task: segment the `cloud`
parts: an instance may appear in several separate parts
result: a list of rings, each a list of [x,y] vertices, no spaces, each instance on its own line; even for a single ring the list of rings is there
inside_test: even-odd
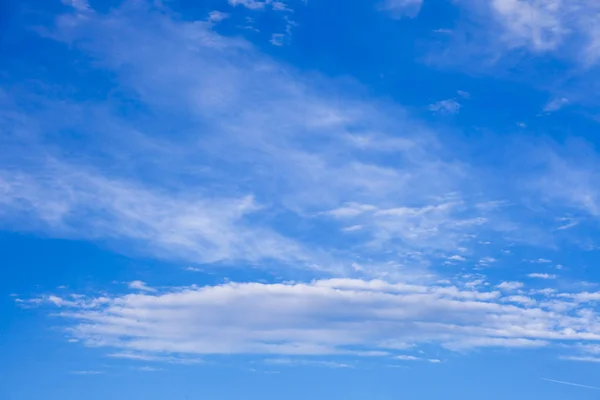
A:
[[[254,229],[244,225],[243,218],[259,209],[251,196],[237,199],[206,199],[185,194],[166,194],[159,190],[139,187],[139,183],[122,181],[89,174],[70,166],[56,165],[47,167],[46,176],[0,171],[0,189],[3,194],[0,204],[2,208],[0,215],[8,224],[17,223],[24,229],[48,231],[59,237],[94,239],[116,238],[134,244],[140,251],[150,253],[160,257],[201,262],[211,262],[234,259],[258,260],[263,258],[288,259],[302,251],[298,245],[264,228]]]
[[[423,0],[385,0],[378,4],[378,9],[386,13],[391,17],[397,19],[403,18],[405,17],[409,18],[413,18],[417,16],[421,9]]]
[[[404,361],[427,361],[431,363],[440,363],[441,361],[437,359],[430,359],[419,357],[407,355],[399,355],[393,357],[394,359]]]
[[[156,292],[156,289],[147,286],[145,282],[137,280],[129,283],[128,282],[128,287],[131,289],[135,289],[140,291],[151,292]]]
[[[496,286],[496,287],[502,290],[511,291],[517,290],[522,288],[525,285],[521,282],[511,282],[505,281]]]
[[[570,382],[554,380],[545,378],[540,378],[543,380],[549,382],[565,385],[578,387],[596,390],[600,390],[600,387],[597,387],[579,384]]]
[[[566,356],[564,357],[560,358],[566,360],[583,362],[596,363],[600,363],[600,357],[582,356]]]
[[[74,370],[76,371],[72,371],[69,373],[76,375],[99,375],[104,373],[104,371],[92,370]]]
[[[541,258],[539,258],[535,260],[532,260],[529,262],[542,264],[547,264],[552,263],[552,260]]]
[[[462,256],[458,255],[453,255],[447,258],[447,259],[451,261],[466,261],[466,258]]]
[[[153,355],[144,353],[126,352],[121,352],[117,353],[112,353],[108,354],[108,357],[120,359],[124,359],[143,362],[155,362],[159,363],[182,364],[186,365],[202,363],[203,361],[202,359],[195,357],[189,357],[178,355]]]
[[[600,193],[594,182],[600,177],[599,160],[597,155],[590,145],[583,142],[573,141],[562,149],[545,147],[538,153],[538,158],[542,163],[543,169],[542,174],[532,179],[532,188],[539,194],[542,201],[546,204],[561,210],[575,211],[575,214],[584,217],[598,217],[600,213]]]
[[[430,111],[445,115],[451,115],[456,114],[460,111],[461,105],[456,99],[449,99],[443,100],[429,105],[429,109]]]
[[[148,366],[143,366],[141,367],[136,367],[135,369],[139,371],[146,372],[154,372],[161,371],[164,369]]]
[[[252,10],[260,10],[264,9],[267,4],[269,3],[268,1],[248,0],[228,0],[229,4],[235,7],[240,6],[245,7]]]
[[[80,12],[86,12],[91,10],[91,8],[87,0],[62,0],[62,3],[69,6],[73,7],[75,9]]]
[[[453,3],[457,8],[460,16],[453,26],[448,27],[450,34],[438,35],[431,43],[431,48],[427,57],[428,62],[460,71],[468,70],[526,83],[538,89],[550,93],[558,102],[554,105],[562,108],[561,99],[567,97],[573,103],[588,103],[593,107],[597,101],[589,91],[590,85],[595,79],[594,67],[600,58],[600,25],[595,17],[600,10],[600,3],[589,0],[467,0]],[[540,73],[538,62],[542,56],[546,62],[559,62],[564,73],[559,75]]]
[[[510,50],[525,49],[535,54],[552,54],[558,58],[568,58],[585,66],[590,66],[597,62],[600,52],[598,44],[600,35],[600,26],[594,16],[600,9],[600,5],[596,2],[588,0],[495,0],[485,3],[470,1],[463,3],[484,25],[489,31],[483,33],[491,46],[500,46]]]
[[[419,358],[414,356],[406,355],[400,355],[393,357],[396,359],[404,361],[414,361],[419,360]]]
[[[556,279],[557,276],[552,274],[544,273],[531,273],[527,275],[529,278],[548,279]]]
[[[489,211],[474,208],[461,189],[474,186],[467,166],[444,153],[435,133],[410,117],[397,105],[362,96],[353,83],[345,87],[323,76],[303,74],[262,54],[246,40],[218,35],[209,21],[180,22],[135,2],[105,13],[93,12],[83,21],[76,12],[59,15],[49,37],[91,57],[92,67],[109,74],[144,112],[121,118],[122,103],[116,98],[79,104],[72,98],[56,103],[48,92],[35,93],[35,109],[25,111],[17,106],[33,94],[10,93],[0,125],[5,132],[27,132],[27,141],[15,133],[3,148],[0,168],[0,223],[9,229],[42,233],[48,236],[89,240],[106,244],[121,251],[140,253],[170,260],[198,263],[234,263],[239,261],[335,271],[347,270],[358,254],[383,269],[396,270],[398,264],[421,264],[436,251],[467,246],[472,237],[486,225]],[[362,226],[349,246],[349,234],[332,235],[324,242],[309,228],[315,225],[281,223],[289,220],[307,221],[312,217],[340,232],[349,226]],[[373,207],[369,212],[355,213],[355,220],[344,219],[339,212],[352,207]],[[53,141],[64,130],[77,132],[79,143]],[[379,251],[386,244],[389,252]]]
[[[274,33],[271,37],[270,43],[276,46],[283,46],[284,44],[285,35],[284,34],[280,34]]]
[[[211,11],[208,16],[208,20],[212,22],[220,22],[228,18],[229,14],[224,12],[218,11],[214,10],[216,11]]]
[[[272,365],[290,367],[314,367],[339,368],[351,368],[351,365],[343,363],[331,361],[313,360],[308,359],[290,358],[272,358],[263,360],[264,363]]]
[[[569,103],[568,99],[564,97],[559,97],[561,98],[556,98],[551,100],[544,106],[543,111],[546,112],[552,112],[557,111],[561,109]]]
[[[483,266],[488,266],[493,263],[497,262],[498,260],[493,257],[491,257],[487,256],[489,257],[485,257],[481,258],[478,262],[478,265]]]
[[[540,347],[567,342],[598,342],[596,315],[592,309],[581,309],[571,314],[572,304],[567,301],[568,308],[561,312],[546,302],[506,304],[500,293],[493,291],[461,290],[454,286],[422,285],[353,279],[332,279],[303,283],[275,284],[249,283],[229,283],[216,286],[171,288],[159,293],[136,293],[98,298],[84,296],[75,301],[50,302],[48,297],[42,298],[44,303],[61,310],[58,315],[67,320],[67,332],[89,346],[118,349],[117,357],[160,361],[159,357],[231,354],[341,356],[345,355],[386,356],[411,346],[432,345],[454,351],[485,347]]]
[[[536,51],[553,50],[560,44],[566,31],[560,14],[563,9],[561,0],[492,0],[490,4],[490,8],[497,19],[504,28],[504,39],[512,46],[527,46]]]

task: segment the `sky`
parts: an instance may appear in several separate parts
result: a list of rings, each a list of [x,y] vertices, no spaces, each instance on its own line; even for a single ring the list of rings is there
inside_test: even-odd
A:
[[[3,400],[58,399],[63,400],[386,399],[596,399],[600,394],[600,270],[600,138],[600,3],[590,0],[397,0],[345,2],[326,0],[7,0],[0,4],[0,375],[0,396]]]

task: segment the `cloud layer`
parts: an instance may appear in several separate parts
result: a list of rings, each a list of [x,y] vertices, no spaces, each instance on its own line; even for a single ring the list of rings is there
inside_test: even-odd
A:
[[[172,288],[153,293],[153,289],[142,284],[145,293],[94,297],[78,295],[67,297],[49,296],[29,301],[38,304],[48,304],[60,308],[60,316],[68,320],[68,335],[89,345],[114,349],[119,357],[147,359],[164,354],[180,354],[184,356],[230,354],[331,356],[335,355],[394,356],[407,359],[424,344],[453,351],[491,347],[517,348],[568,345],[577,352],[578,345],[600,342],[600,320],[592,302],[598,293],[564,293],[534,290],[520,291],[521,285],[511,285],[512,292],[502,294],[510,285],[499,285],[502,290],[478,290],[450,285],[420,285],[351,279],[333,279],[303,283],[264,284],[260,283],[229,283],[217,286]]]

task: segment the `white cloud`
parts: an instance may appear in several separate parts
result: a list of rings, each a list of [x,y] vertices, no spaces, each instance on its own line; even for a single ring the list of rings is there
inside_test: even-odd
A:
[[[229,4],[233,6],[233,7],[240,6],[245,7],[252,10],[261,10],[265,8],[265,7],[268,3],[267,1],[249,0],[228,0]]]
[[[385,12],[393,18],[399,19],[405,17],[412,18],[416,17],[419,13],[422,6],[423,0],[383,0],[378,6],[378,10]]]
[[[576,383],[564,381],[554,380],[553,379],[541,378],[543,380],[549,382],[565,385],[578,387],[596,390],[600,390],[600,387],[591,386],[587,385],[584,385]]]
[[[469,99],[471,98],[471,94],[469,92],[458,90],[457,92],[459,96],[460,96],[465,99]]]
[[[548,279],[556,279],[557,276],[552,274],[544,273],[531,273],[527,275],[529,278]]]
[[[91,8],[87,0],[62,0],[62,3],[69,6],[73,7],[75,9],[80,12],[85,12],[90,11]]]
[[[31,138],[50,137],[35,128],[43,125],[49,133],[71,128],[79,134],[86,151],[52,151],[41,143],[16,143],[3,147],[3,161],[17,153],[31,155],[17,170],[0,163],[0,222],[11,229],[40,232],[52,236],[107,242],[121,251],[134,251],[179,261],[206,263],[244,261],[255,263],[273,260],[283,265],[330,267],[339,270],[358,254],[383,267],[388,262],[421,264],[433,249],[468,246],[468,236],[485,224],[480,212],[459,198],[468,173],[468,165],[441,158],[435,133],[406,116],[406,111],[392,104],[368,99],[315,74],[308,77],[259,53],[247,40],[215,34],[209,21],[181,22],[160,13],[144,19],[146,8],[132,4],[127,12],[117,8],[107,13],[91,13],[83,23],[77,15],[61,15],[52,37],[65,42],[94,58],[96,65],[107,71],[157,119],[138,126],[135,118],[121,119],[119,101],[78,105],[67,100],[58,103],[49,98],[41,99],[40,111],[26,114],[30,124],[15,126],[13,120],[1,120],[3,131],[26,130]],[[359,242],[348,248],[348,234],[332,236],[326,244],[311,242],[312,232],[300,231],[311,224],[278,224],[277,218],[328,218],[327,210],[342,210],[349,205],[370,205],[373,222],[355,210],[357,221],[327,221],[340,224],[338,231],[348,226],[363,226]],[[163,121],[183,121],[190,125],[178,131]],[[143,23],[132,23],[129,16],[138,12]],[[310,239],[299,245],[291,236]],[[382,161],[382,155],[393,158],[393,163]],[[455,201],[443,199],[451,193]],[[379,251],[387,243],[388,252]],[[336,259],[343,252],[343,263]]]
[[[71,374],[78,375],[97,375],[105,373],[103,372],[105,371],[91,370],[74,370],[76,371],[71,371]]]
[[[545,112],[552,112],[557,111],[561,109],[569,103],[568,99],[564,97],[561,97],[550,100],[544,107],[543,110]]]
[[[524,51],[536,55],[550,56],[569,63],[576,63],[587,69],[597,63],[600,56],[600,25],[596,17],[600,9],[600,3],[593,0],[466,0],[454,3],[465,10],[467,24],[458,23],[454,30],[453,37],[455,48],[450,51],[445,47],[444,55],[454,58],[443,61],[464,68],[469,68],[468,62],[476,64],[483,59],[486,68],[494,65],[498,65],[498,61],[521,62]],[[466,36],[472,39],[465,40]]]
[[[480,347],[534,347],[547,346],[554,342],[600,342],[598,317],[593,309],[581,309],[576,313],[533,303],[504,304],[505,299],[496,292],[468,290],[464,291],[452,286],[429,286],[350,279],[335,279],[291,284],[234,283],[196,288],[173,288],[165,292],[109,296],[106,302],[87,296],[75,302],[51,302],[45,297],[46,304],[62,308],[61,316],[69,320],[68,334],[91,346],[117,349],[124,357],[150,360],[167,355],[240,354],[312,355],[316,356],[349,355],[377,356],[393,355],[397,349],[426,344],[459,351]]]
[[[351,365],[343,363],[332,361],[312,360],[308,359],[288,358],[274,358],[270,359],[265,359],[264,363],[272,365],[292,367],[316,367],[339,368],[351,368]]]
[[[161,371],[164,369],[148,366],[143,366],[141,367],[137,367],[134,369],[140,371],[145,372],[154,372]]]
[[[495,286],[498,288],[502,290],[508,291],[512,291],[520,289],[525,285],[521,282],[513,282],[505,281]]]
[[[128,283],[128,287],[131,289],[135,289],[141,291],[152,292],[156,292],[156,289],[153,288],[148,286],[145,282],[138,280],[133,281]]]
[[[429,105],[429,109],[430,111],[446,115],[456,114],[460,111],[461,105],[456,99],[449,99],[443,100]]]
[[[230,14],[219,11],[214,10],[216,11],[211,11],[208,16],[208,20],[212,22],[220,22],[228,18]]]
[[[155,362],[159,363],[182,364],[188,365],[189,364],[196,364],[204,362],[202,359],[195,357],[187,357],[179,355],[154,355],[145,353],[125,352],[120,352],[118,353],[112,353],[108,354],[108,357],[120,359],[124,359],[143,362]]]
[[[527,306],[531,306],[536,304],[537,302],[536,300],[526,296],[517,295],[515,296],[509,296],[504,299],[504,300],[508,302],[519,303]]]
[[[565,360],[576,361],[585,362],[596,363],[600,363],[600,357],[584,356],[566,356],[561,358]]]
[[[491,257],[487,256],[489,257],[484,257],[480,259],[478,263],[481,265],[488,265],[497,262],[497,259],[493,258],[495,257]]]
[[[283,46],[284,44],[285,35],[283,34],[277,33],[273,33],[271,37],[270,43],[276,46]]]
[[[562,0],[493,0],[489,4],[495,15],[505,29],[504,39],[512,46],[527,46],[536,51],[554,50],[561,42],[566,30],[561,19],[562,5]]]
[[[113,180],[100,176],[91,175],[69,166],[47,166],[46,177],[0,172],[0,189],[3,195],[0,201],[0,215],[10,222],[15,217],[21,217],[23,212],[29,215],[18,220],[21,229],[47,230],[60,237],[74,237],[90,239],[105,238],[116,238],[133,243],[138,249],[161,257],[206,262],[235,259],[258,260],[263,258],[286,259],[290,260],[302,251],[298,245],[264,228],[252,228],[244,223],[244,218],[259,209],[252,197],[244,197],[237,199],[207,199],[187,195],[167,194],[141,187],[137,183]]]
[[[430,204],[420,207],[406,207],[380,208],[371,204],[348,203],[341,207],[328,211],[325,215],[341,221],[353,223],[362,227],[361,233],[369,234],[371,239],[369,245],[375,248],[397,245],[404,249],[408,248],[418,250],[435,250],[455,251],[462,244],[468,243],[468,233],[482,229],[487,224],[487,219],[477,215],[479,211],[470,209],[468,205],[459,200],[455,200],[436,204]],[[449,261],[460,261],[465,259],[461,256],[455,255],[448,257]],[[469,217],[464,217],[466,210]],[[489,263],[494,259],[488,258]]]
[[[343,228],[344,233],[345,232],[352,232],[359,231],[363,229],[363,226],[361,225],[354,225]]]
[[[421,358],[413,356],[407,355],[400,355],[393,357],[396,359],[406,361],[416,361],[420,359]]]
[[[600,216],[600,193],[595,182],[600,177],[599,160],[591,146],[581,142],[576,145],[566,146],[559,152],[554,149],[543,149],[539,155],[539,160],[542,160],[545,170],[543,175],[532,180],[533,188],[537,191],[544,202],[555,207],[566,206],[569,211],[576,211],[585,215],[595,217]]]

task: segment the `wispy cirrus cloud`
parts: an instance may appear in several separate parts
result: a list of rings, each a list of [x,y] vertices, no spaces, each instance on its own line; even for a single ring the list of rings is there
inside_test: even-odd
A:
[[[111,74],[124,89],[131,92],[140,109],[153,111],[122,118],[117,110],[124,104],[117,98],[80,104],[69,99],[56,103],[42,92],[13,91],[4,99],[7,110],[0,121],[4,129],[14,133],[3,148],[7,156],[0,172],[4,224],[56,236],[134,244],[133,248],[159,257],[200,263],[267,260],[333,270],[355,258],[356,254],[339,254],[371,244],[396,242],[395,254],[372,261],[387,262],[401,252],[429,250],[438,238],[447,237],[445,249],[484,222],[479,210],[460,197],[469,166],[446,157],[436,134],[396,105],[354,95],[354,86],[343,87],[325,78],[311,75],[310,80],[302,73],[260,54],[248,41],[216,34],[210,21],[180,22],[139,3],[129,2],[105,14],[87,8],[60,15],[46,36],[92,58],[94,67]],[[344,208],[348,204],[366,204],[376,207],[374,223],[367,224],[368,214],[357,216],[357,223],[326,217],[328,211]],[[339,224],[339,235],[332,235],[329,241],[312,242],[310,228],[318,220],[318,224]],[[348,244],[344,228],[364,226],[364,243]],[[33,108],[25,111],[17,106],[19,98],[35,99]],[[78,144],[66,140],[64,131],[78,132]],[[305,221],[301,224],[286,224],[285,233],[279,227],[284,220]],[[410,235],[398,226],[403,224],[412,228]],[[454,203],[443,200],[452,193]],[[184,121],[173,126],[165,121]],[[81,151],[69,151],[76,144]]]
[[[399,19],[404,17],[411,18],[416,17],[419,13],[423,3],[423,0],[384,0],[378,4],[378,9],[386,13],[393,18]]]

